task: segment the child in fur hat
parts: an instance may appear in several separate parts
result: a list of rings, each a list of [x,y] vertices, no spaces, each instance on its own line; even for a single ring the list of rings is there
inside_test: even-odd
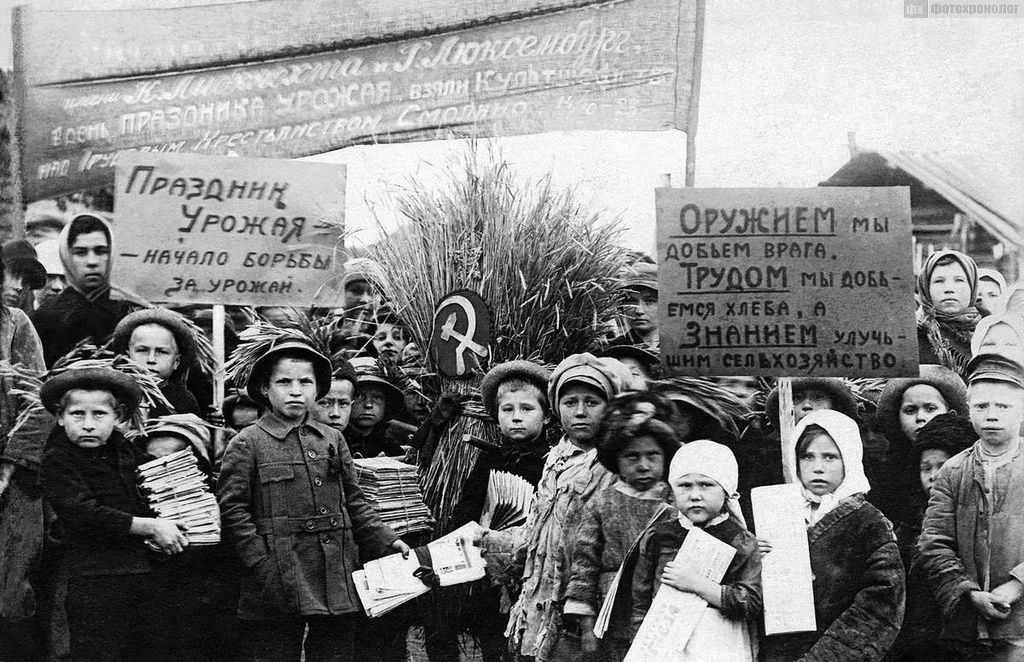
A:
[[[725,446],[709,440],[696,440],[680,447],[670,463],[668,480],[674,495],[677,516],[667,521],[660,521],[644,534],[632,584],[632,636],[636,633],[661,584],[701,596],[708,605],[684,651],[683,660],[697,662],[716,660],[735,662],[750,662],[756,658],[756,623],[762,610],[761,565],[756,538],[746,530],[737,499],[738,466],[732,452]],[[688,533],[692,528],[698,528],[735,548],[736,552],[721,582],[712,581],[673,561]]]
[[[905,576],[892,526],[878,510],[866,501],[865,493],[870,489],[863,467],[860,431],[854,420],[836,411],[825,410],[810,412],[798,423],[782,451],[791,481],[799,484],[804,495],[811,570],[814,578],[814,601],[817,631],[810,633],[775,635],[767,637],[764,645],[768,662],[859,660],[867,662],[882,660],[896,639],[904,614]]]

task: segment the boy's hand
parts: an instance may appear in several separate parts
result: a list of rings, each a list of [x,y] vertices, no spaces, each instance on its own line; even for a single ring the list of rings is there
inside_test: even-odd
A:
[[[401,553],[403,558],[403,559],[407,559],[411,551],[412,551],[408,544],[400,539],[391,544],[392,548]]]
[[[757,547],[760,554],[762,556],[766,555],[771,552],[773,548],[771,542],[765,539],[757,538]]]
[[[1006,604],[1011,605],[1018,601],[1024,594],[1024,585],[1018,579],[1011,579],[993,590],[989,593]]]
[[[184,523],[167,519],[157,518],[153,519],[148,539],[162,551],[169,554],[180,553],[190,543],[184,534],[186,527]]]
[[[698,588],[701,577],[696,573],[685,567],[672,561],[665,566],[661,579],[662,583],[666,584],[678,590],[686,592],[697,593]]]
[[[475,528],[470,529],[467,533],[464,538],[467,542],[477,547],[482,547],[484,538],[490,533],[490,530],[474,522]]]
[[[1001,621],[1007,618],[1010,612],[1010,604],[997,596],[993,593],[982,591],[971,591],[970,598],[974,609],[983,617],[989,620]]]

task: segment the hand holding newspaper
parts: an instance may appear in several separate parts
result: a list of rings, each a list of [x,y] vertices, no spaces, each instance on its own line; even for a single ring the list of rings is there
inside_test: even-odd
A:
[[[415,551],[404,559],[400,553],[387,556],[367,562],[362,569],[353,573],[353,579],[365,612],[369,617],[377,617],[414,598],[427,592],[429,588],[416,574],[425,561],[429,563],[441,586],[447,586],[474,581],[485,576],[485,563],[479,549],[470,544],[469,538],[478,525],[472,522]]]
[[[655,596],[649,609],[625,658],[625,662],[661,662],[665,660],[681,659],[692,634],[709,603],[696,594],[679,591],[663,583]],[[685,540],[675,558],[675,562],[690,568],[701,576],[717,582],[721,581],[735,553],[735,549],[698,528],[688,529]]]

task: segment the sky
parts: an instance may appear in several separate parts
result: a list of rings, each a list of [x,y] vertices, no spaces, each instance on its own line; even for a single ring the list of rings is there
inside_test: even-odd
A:
[[[848,131],[862,148],[934,152],[989,165],[994,181],[1024,175],[1024,6],[1017,16],[903,18],[903,0],[707,0],[702,80],[696,154],[696,185],[712,187],[814,187],[849,160]],[[623,241],[631,247],[649,251],[655,246],[654,191],[662,174],[671,174],[673,185],[682,186],[686,136],[678,131],[651,133],[579,132],[503,138],[496,141],[501,153],[525,179],[534,179],[549,170],[557,183],[574,186],[594,207],[627,224]],[[347,221],[356,243],[373,241],[378,235],[378,220],[386,229],[395,226],[387,204],[397,185],[436,170],[466,148],[458,143],[442,142],[352,147],[309,159],[348,164]],[[39,6],[110,8],[202,3],[148,0],[63,0],[59,3],[36,1]],[[11,0],[0,0],[0,34],[9,35]],[[10,67],[10,43],[6,44],[0,66]]]

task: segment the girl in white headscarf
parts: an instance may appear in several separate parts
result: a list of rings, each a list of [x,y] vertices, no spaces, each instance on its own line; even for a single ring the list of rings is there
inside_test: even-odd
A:
[[[756,624],[762,610],[761,565],[756,538],[746,530],[737,500],[738,469],[736,459],[727,447],[709,440],[697,440],[684,445],[675,454],[669,468],[669,483],[673,491],[678,517],[655,524],[642,540],[633,580],[632,596],[634,634],[638,628],[661,584],[702,597],[709,604],[684,650],[682,660],[697,662],[744,662],[756,659]],[[674,558],[692,528],[698,528],[735,548],[736,552],[721,582],[715,582],[700,576],[694,570],[675,563]]]
[[[765,646],[768,662],[856,660],[866,662],[881,660],[893,644],[903,619],[905,594],[904,572],[891,523],[864,498],[870,487],[864,473],[862,460],[863,450],[858,426],[855,421],[834,410],[813,411],[801,420],[782,449],[791,482],[800,484],[804,498],[811,567],[814,579],[814,597],[817,632],[775,636],[766,638]]]

